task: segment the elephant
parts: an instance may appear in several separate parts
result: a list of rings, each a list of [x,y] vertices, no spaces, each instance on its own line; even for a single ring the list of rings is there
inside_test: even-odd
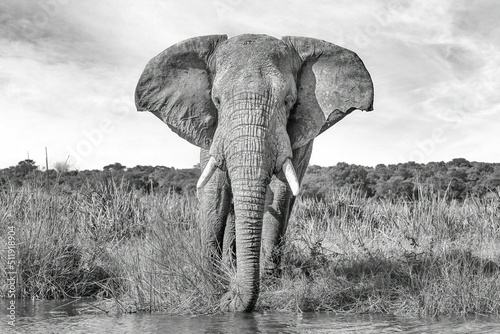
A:
[[[280,39],[261,34],[245,34],[229,38],[225,35],[209,35],[187,39],[169,47],[148,62],[138,82],[135,93],[137,111],[149,111],[164,122],[178,135],[201,149],[200,157],[202,172],[197,185],[200,202],[200,212],[204,250],[213,262],[221,261],[222,255],[235,237],[236,275],[221,302],[225,310],[251,312],[258,298],[261,274],[276,272],[280,265],[281,251],[291,211],[311,156],[314,139],[354,110],[371,111],[373,107],[374,90],[372,80],[362,61],[354,52],[328,42],[312,38],[287,36]]]

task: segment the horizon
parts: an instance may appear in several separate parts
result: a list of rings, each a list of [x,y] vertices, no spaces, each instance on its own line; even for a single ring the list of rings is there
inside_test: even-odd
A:
[[[333,166],[340,162],[365,166],[387,165],[413,161],[420,163],[447,161],[460,157],[469,161],[499,163],[500,122],[500,31],[496,21],[500,13],[500,4],[490,0],[473,2],[441,1],[403,2],[390,0],[350,2],[345,0],[333,2],[318,0],[306,4],[295,0],[284,6],[272,1],[247,3],[240,0],[218,0],[206,2],[170,3],[154,0],[145,4],[127,0],[72,2],[57,0],[42,2],[8,0],[0,3],[0,28],[7,33],[0,37],[0,60],[4,65],[0,70],[0,142],[0,168],[8,168],[29,157],[45,168],[45,147],[48,148],[50,170],[56,162],[65,162],[69,155],[69,165],[78,170],[93,170],[117,162],[130,166],[171,166],[178,169],[191,168],[199,162],[199,149],[180,138],[152,114],[136,112],[134,101],[135,86],[147,62],[161,51],[178,42],[199,35],[226,34],[230,37],[246,33],[263,33],[277,38],[288,35],[303,36],[326,40],[356,52],[371,74],[375,89],[374,112],[355,111],[316,139],[310,165]],[[266,7],[265,13],[260,11],[259,5]]]
[[[328,165],[328,166],[309,163],[308,167],[313,166],[317,166],[323,168],[327,168],[337,166],[335,165],[344,163],[350,165],[356,165],[369,168],[374,168],[379,165],[384,165],[386,166],[403,164],[414,163],[418,164],[425,165],[433,163],[440,163],[442,162],[446,164],[452,162],[453,160],[464,159],[471,163],[498,164],[500,164],[500,162],[477,161],[473,160],[469,160],[462,157],[457,157],[446,161],[442,160],[438,161],[432,161],[420,163],[415,161],[398,162],[393,164],[378,163],[374,165],[367,165],[350,163],[343,161],[339,161],[332,165]],[[132,168],[140,166],[145,167],[151,167],[155,168],[160,167],[173,168],[177,170],[186,169],[199,169],[199,162],[190,167],[181,167],[161,165],[145,165],[141,164],[130,166],[125,165],[118,161],[114,161],[116,162],[107,163],[100,167],[93,168],[77,169],[70,165],[67,166],[69,171],[103,170],[104,170],[104,167],[118,163],[122,165],[126,169]],[[12,167],[16,167],[21,161],[31,160],[35,162],[35,166],[37,166],[39,171],[45,172],[46,170],[45,164],[41,163],[37,165],[37,161],[29,157],[26,159],[21,160],[15,164],[5,167],[0,166],[0,170],[7,169]],[[49,170],[54,170],[57,168],[54,168],[55,163],[65,163],[62,161],[57,161],[52,164],[52,168],[49,162]]]

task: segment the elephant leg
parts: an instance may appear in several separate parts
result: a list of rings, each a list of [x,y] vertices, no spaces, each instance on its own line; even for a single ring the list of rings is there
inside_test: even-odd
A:
[[[284,236],[288,223],[290,208],[293,196],[289,188],[287,183],[282,181],[275,177],[273,177],[266,195],[266,210],[263,221],[262,244],[262,258],[261,267],[262,276],[270,276],[276,273],[279,268],[281,257],[281,251],[284,240]]]
[[[198,194],[200,202],[200,221],[202,242],[205,254],[211,259],[211,264],[218,264],[221,260],[224,238],[224,232],[231,205],[231,189],[227,178],[227,174],[223,171],[217,170],[204,187],[200,189]],[[201,150],[201,169],[204,169],[210,157],[207,150]]]
[[[295,200],[290,188],[281,172],[278,176],[273,177],[266,195],[266,210],[263,221],[262,244],[262,272],[264,276],[280,274],[279,270],[282,256],[282,251],[285,239],[285,233],[287,229],[290,216]],[[313,140],[306,145],[293,151],[293,162],[300,183],[305,174],[311,155],[313,144]]]

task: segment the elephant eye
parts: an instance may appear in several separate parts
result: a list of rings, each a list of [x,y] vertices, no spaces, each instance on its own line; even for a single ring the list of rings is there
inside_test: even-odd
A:
[[[296,100],[295,99],[292,95],[287,95],[285,99],[285,106],[289,109],[291,109],[295,103]]]
[[[213,100],[213,102],[216,108],[218,109],[220,106],[220,99],[218,97],[214,97]]]

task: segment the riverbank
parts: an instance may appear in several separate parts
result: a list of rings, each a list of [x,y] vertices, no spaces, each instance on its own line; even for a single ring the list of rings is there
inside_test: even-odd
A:
[[[334,190],[324,201],[298,198],[290,223],[281,278],[263,280],[256,310],[274,310],[292,312],[319,311],[429,316],[491,314],[500,314],[500,275],[497,265],[500,261],[500,194],[496,192],[484,199],[469,198],[462,202],[449,202],[437,196],[423,193],[416,202],[367,200],[352,190]],[[55,188],[48,191],[38,186],[27,186],[0,194],[1,243],[8,246],[8,231],[12,230],[16,246],[12,271],[4,265],[0,271],[3,297],[8,298],[10,273],[16,273],[15,297],[44,299],[93,296],[106,301],[105,307],[124,312],[148,311],[181,314],[217,312],[220,297],[228,286],[233,268],[221,268],[222,276],[207,269],[205,258],[200,252],[200,231],[196,220],[197,198],[172,194],[146,194],[125,191],[123,184],[108,179],[84,188],[78,193],[66,193]],[[7,263],[8,255],[7,246],[2,248],[2,263]]]

